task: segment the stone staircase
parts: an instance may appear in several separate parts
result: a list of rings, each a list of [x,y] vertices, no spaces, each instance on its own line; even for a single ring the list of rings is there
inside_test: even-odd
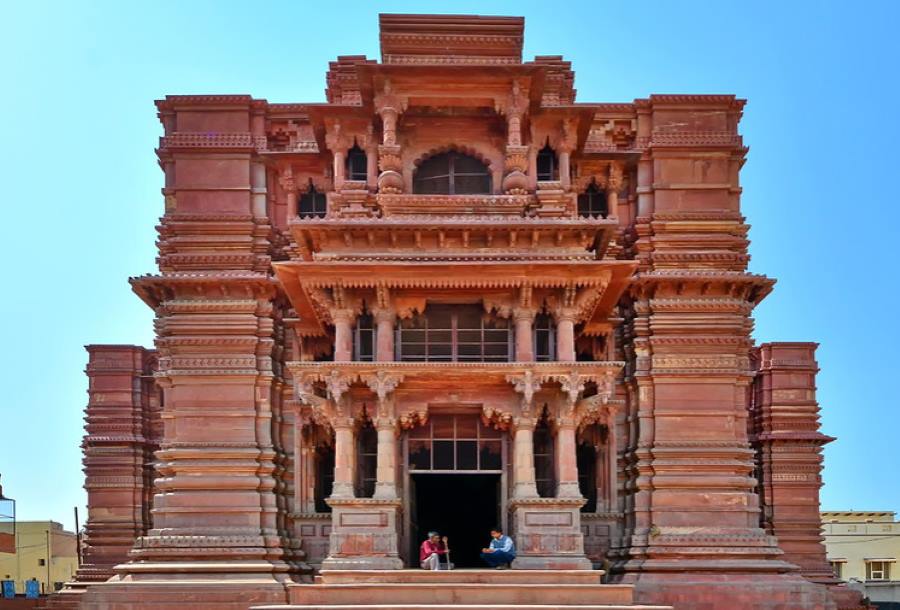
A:
[[[313,584],[288,585],[288,605],[254,606],[251,610],[510,610],[521,608],[528,610],[672,610],[667,606],[637,605],[633,603],[633,586],[601,583],[602,571],[582,570],[461,570],[448,571],[398,570],[363,571],[353,570],[322,570]]]

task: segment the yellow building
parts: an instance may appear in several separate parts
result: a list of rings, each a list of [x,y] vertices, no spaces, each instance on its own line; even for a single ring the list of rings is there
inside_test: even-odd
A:
[[[16,535],[15,539],[16,553],[0,553],[0,580],[14,580],[17,593],[25,593],[25,581],[33,578],[41,582],[41,593],[49,593],[59,589],[66,582],[73,578],[77,569],[77,540],[75,534],[64,529],[60,523],[49,521],[20,521],[15,524]]]
[[[896,521],[894,512],[841,511],[837,512],[822,512],[823,530],[828,558],[837,576],[862,591],[872,602],[891,603],[900,603],[900,568],[895,564],[900,556],[900,522]]]

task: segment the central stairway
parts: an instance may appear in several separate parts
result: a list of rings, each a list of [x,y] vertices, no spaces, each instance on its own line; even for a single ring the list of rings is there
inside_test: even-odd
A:
[[[313,583],[288,586],[289,605],[254,606],[251,610],[511,610],[518,608],[529,610],[672,610],[667,606],[637,605],[633,603],[633,586],[601,583],[602,570],[473,570],[461,569],[451,571],[395,570],[362,571],[358,570],[322,570]]]

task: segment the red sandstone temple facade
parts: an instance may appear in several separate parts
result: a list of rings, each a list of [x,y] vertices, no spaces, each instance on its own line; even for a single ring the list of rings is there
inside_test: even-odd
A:
[[[424,607],[438,603],[620,607],[856,609],[860,601],[837,584],[825,559],[818,516],[822,445],[832,440],[818,431],[815,343],[753,344],[751,311],[772,289],[774,280],[747,272],[748,228],[740,212],[739,172],[747,151],[737,130],[744,102],[730,95],[655,95],[629,103],[575,103],[574,72],[561,56],[522,59],[523,19],[502,17],[382,15],[380,23],[382,61],[346,55],[329,64],[325,104],[274,104],[247,96],[173,95],[156,103],[164,131],[157,154],[165,179],[157,273],[131,279],[133,290],[156,312],[156,347],[89,345],[90,398],[84,447],[89,509],[84,566],[54,603],[88,609],[306,607],[371,603]],[[428,601],[418,567],[417,545],[429,528],[449,535],[457,568],[473,567],[494,523],[509,531],[519,547],[513,571],[489,575],[461,570],[440,576],[471,597]],[[571,592],[578,583],[594,583],[586,600]]]

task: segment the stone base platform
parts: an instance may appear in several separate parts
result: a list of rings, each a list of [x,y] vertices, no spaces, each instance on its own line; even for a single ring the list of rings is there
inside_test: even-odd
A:
[[[517,608],[532,610],[564,609],[569,610],[609,610],[620,609],[671,610],[669,606],[637,605],[633,603],[633,586],[601,584],[602,571],[582,570],[463,570],[445,571],[405,570],[362,571],[358,570],[323,570],[312,585],[288,585],[288,605],[256,605],[252,610],[312,610],[318,608],[325,610],[503,610]]]

